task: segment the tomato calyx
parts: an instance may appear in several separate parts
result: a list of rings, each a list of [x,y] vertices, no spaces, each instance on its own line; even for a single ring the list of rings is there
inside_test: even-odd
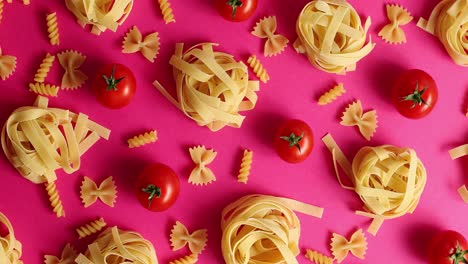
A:
[[[158,198],[161,196],[161,188],[153,184],[148,184],[144,189],[143,187],[141,191],[146,193],[149,194],[148,201],[148,207],[150,207],[152,202],[155,197]]]
[[[106,83],[107,87],[106,86],[106,91],[108,91],[112,90],[117,91],[117,84],[119,84],[124,78],[125,80],[125,76],[118,79],[115,79],[115,75],[116,65],[114,65],[111,73],[110,77],[105,76],[107,75],[102,75]]]
[[[464,263],[468,263],[468,259],[467,261],[464,256],[467,254],[468,254],[468,250],[462,250],[458,242],[457,241],[457,246],[454,253],[450,255],[449,259],[453,260],[453,263],[455,264]]]
[[[413,103],[412,107],[411,105],[411,109],[412,109],[418,105],[424,104],[429,106],[429,105],[422,97],[423,95],[426,91],[428,87],[429,86],[425,86],[420,92],[419,89],[419,84],[420,83],[416,82],[416,86],[414,91],[413,93],[403,97],[401,101],[412,101]]]
[[[241,7],[243,4],[244,3],[240,0],[227,0],[226,4],[232,7],[232,18],[235,18],[236,12],[238,7]]]
[[[300,153],[301,153],[301,148],[299,144],[299,142],[303,139],[304,135],[304,131],[300,136],[296,136],[292,131],[291,134],[288,136],[281,136],[280,138],[287,141],[289,144],[289,148],[293,147],[293,146],[297,147]]]

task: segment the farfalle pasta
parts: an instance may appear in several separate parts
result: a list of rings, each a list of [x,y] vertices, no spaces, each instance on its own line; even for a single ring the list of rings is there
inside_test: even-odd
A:
[[[306,252],[305,257],[315,264],[333,264],[333,259],[322,254],[314,250],[307,249]]]
[[[99,35],[108,29],[115,32],[120,24],[121,26],[127,18],[131,11],[133,6],[133,0],[65,0],[66,6],[75,16],[78,22],[83,28],[88,24],[92,26],[91,32],[96,35]]]
[[[344,74],[349,71],[354,71],[358,62],[372,51],[375,45],[369,36],[369,41],[366,45],[366,36],[371,23],[371,19],[367,17],[364,27],[361,24],[360,16],[348,2],[341,0],[315,0],[308,3],[301,12],[297,20],[296,27],[298,38],[294,43],[294,47],[298,53],[305,54],[312,65],[319,69],[329,73]]]
[[[270,263],[273,264],[289,264],[298,263],[296,257],[300,251],[298,247],[300,232],[300,223],[294,211],[321,218],[323,213],[323,209],[315,206],[306,204],[290,199],[264,195],[249,195],[241,198],[225,207],[222,212],[221,220],[222,236],[222,252],[226,264],[239,264],[243,263],[256,264]]]
[[[98,219],[84,225],[77,228],[76,231],[80,239],[91,235],[96,233],[102,230],[107,224],[102,217]]]
[[[203,146],[197,146],[189,149],[190,156],[195,165],[195,167],[192,171],[188,179],[189,183],[196,185],[206,185],[215,181],[216,181],[216,177],[210,168],[206,167],[207,165],[211,164],[216,157],[217,153],[213,149],[208,150]]]
[[[336,233],[333,233],[330,246],[331,246],[331,250],[334,257],[340,264],[347,256],[349,252],[359,259],[365,259],[365,255],[367,250],[367,241],[362,229],[360,229],[353,233],[349,241],[344,237]]]
[[[452,160],[460,158],[468,155],[468,144],[466,144],[455,148],[449,151],[450,157],[451,155]],[[460,196],[466,204],[467,202],[468,204],[468,190],[465,185],[463,185],[457,190]]]
[[[408,10],[399,5],[387,4],[386,7],[387,16],[391,24],[386,25],[379,31],[378,35],[385,41],[392,44],[397,44],[406,43],[406,36],[404,32],[401,27],[411,22],[413,18],[408,11]]]
[[[113,180],[112,176],[105,179],[98,187],[95,182],[91,179],[85,176],[81,186],[80,196],[85,208],[90,206],[95,203],[98,199],[108,206],[113,207],[116,201],[117,195],[117,191],[116,186]]]
[[[0,47],[0,79],[5,80],[11,76],[14,72],[16,68],[17,62],[17,58],[14,56],[9,55],[5,55],[2,53],[2,49]]]
[[[348,106],[343,113],[340,124],[344,126],[357,126],[361,134],[365,139],[369,141],[374,134],[376,130],[377,126],[377,115],[375,110],[370,111],[363,113],[362,105],[359,99]]]
[[[190,234],[185,225],[178,221],[176,223],[172,228],[170,238],[172,250],[175,251],[180,249],[184,247],[188,244],[188,246],[191,252],[196,255],[200,254],[206,246],[208,238],[207,237],[207,229],[201,229],[197,230]]]
[[[73,50],[67,50],[67,51],[57,54],[58,59],[60,64],[65,71],[65,72],[62,78],[61,87],[63,89],[76,89],[82,86],[88,78],[79,68],[80,68],[86,59],[87,57],[78,52]]]
[[[55,59],[55,56],[50,54],[48,52],[42,61],[34,77],[34,81],[37,83],[43,83],[49,72],[52,66]]]
[[[21,242],[17,240],[15,236],[13,227],[9,220],[4,214],[0,212],[0,226],[6,227],[7,234],[4,236],[0,235],[0,263],[5,264],[23,264],[23,260],[20,260],[22,253],[22,246]]]
[[[156,142],[158,139],[157,131],[155,130],[151,130],[153,131],[146,132],[142,134],[138,135],[135,136],[127,140],[128,146],[130,148],[134,148],[139,147],[152,143]]]
[[[266,83],[270,78],[266,70],[259,60],[255,55],[251,55],[248,59],[247,62],[250,67],[259,79],[264,83]]]
[[[159,53],[160,47],[160,39],[157,31],[156,32],[149,34],[143,38],[141,33],[135,25],[126,35],[124,38],[122,49],[123,47],[122,53],[131,53],[140,52],[147,59],[153,63]]]
[[[60,258],[50,255],[45,255],[44,258],[44,264],[76,264],[75,260],[78,255],[78,253],[68,242],[62,251]]]
[[[336,85],[331,89],[324,94],[320,96],[319,100],[318,101],[318,105],[326,105],[334,101],[339,97],[343,95],[346,91],[344,88],[342,83],[340,83]]]
[[[277,26],[276,16],[268,16],[270,17],[265,17],[258,22],[256,24],[252,32],[253,35],[260,38],[265,38],[267,39],[264,46],[264,56],[268,57],[275,56],[283,52],[287,45],[289,41],[287,38],[279,34],[275,34]]]
[[[240,127],[245,117],[239,114],[239,112],[253,109],[257,101],[257,97],[256,93],[259,89],[259,85],[258,81],[250,81],[247,67],[244,63],[236,61],[233,56],[222,52],[215,52],[212,47],[217,45],[209,42],[196,45],[183,52],[183,44],[180,43],[176,45],[175,54],[170,58],[170,63],[173,67],[173,74],[175,79],[177,96],[176,100],[157,80],[153,84],[166,98],[200,126],[206,126],[212,131],[217,131],[226,126],[236,127]]]

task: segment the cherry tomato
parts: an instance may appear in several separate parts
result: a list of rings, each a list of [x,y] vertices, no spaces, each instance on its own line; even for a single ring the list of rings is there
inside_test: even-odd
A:
[[[136,183],[136,194],[141,205],[149,210],[158,212],[161,211],[165,211],[175,203],[178,197],[180,189],[180,182],[178,177],[174,171],[169,167],[160,163],[155,163],[146,166],[138,176]]]
[[[414,69],[405,72],[398,77],[392,88],[392,102],[400,113],[401,114],[406,117],[416,119],[421,118],[429,114],[436,104],[438,97],[438,90],[435,82],[431,76],[422,70]]]
[[[429,264],[451,264],[468,263],[468,243],[462,234],[455,231],[449,230],[444,230],[435,235],[431,240],[429,244],[428,252]]]
[[[289,120],[280,125],[276,131],[274,142],[274,147],[278,155],[284,160],[290,163],[296,163],[304,161],[310,154],[313,148],[314,143],[313,138],[313,134],[311,128],[304,122],[300,120],[292,119],[294,120]]]
[[[256,9],[257,5],[257,0],[215,0],[215,4],[216,8],[221,16],[225,18],[226,20],[238,22],[243,21],[251,17]]]
[[[92,83],[92,90],[99,102],[108,108],[115,109],[121,108],[129,104],[133,98],[136,91],[136,81],[134,76],[130,69],[123,65],[113,63],[115,64],[109,64],[101,68],[97,73]]]

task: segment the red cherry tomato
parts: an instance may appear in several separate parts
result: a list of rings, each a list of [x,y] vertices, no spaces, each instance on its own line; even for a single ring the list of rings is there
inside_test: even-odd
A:
[[[230,21],[238,22],[243,21],[251,17],[256,9],[257,5],[257,0],[215,0],[215,4],[216,8],[221,16]]]
[[[468,263],[468,243],[462,234],[455,231],[449,230],[445,230],[435,235],[431,240],[429,244],[428,253],[428,259],[430,264],[451,264]]]
[[[406,117],[416,119],[421,118],[429,114],[436,104],[438,97],[438,90],[435,82],[431,76],[422,70],[414,69],[405,72],[397,78],[392,88],[392,102],[400,113],[401,114]]]
[[[282,159],[290,163],[296,163],[304,161],[310,154],[313,148],[314,143],[313,138],[313,134],[311,128],[304,122],[300,120],[288,120],[278,127],[275,135],[274,142],[274,146],[277,153]]]
[[[92,85],[92,90],[99,102],[108,108],[115,109],[121,108],[129,104],[133,98],[136,91],[136,81],[134,76],[130,69],[121,64],[108,64],[100,69],[95,76]]]
[[[136,194],[138,199],[142,206],[152,211],[165,211],[175,203],[179,194],[180,188],[180,182],[178,177],[174,171],[169,167],[160,163],[155,163],[145,167],[138,177],[136,183]]]

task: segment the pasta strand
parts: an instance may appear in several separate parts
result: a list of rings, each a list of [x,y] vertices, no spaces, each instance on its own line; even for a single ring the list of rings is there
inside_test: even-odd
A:
[[[0,260],[2,264],[24,264],[21,260],[22,250],[22,246],[21,242],[16,239],[14,232],[14,228],[9,220],[4,214],[0,212],[0,225],[3,229],[5,226],[7,233],[5,236],[0,235]]]
[[[45,80],[49,71],[52,66],[55,59],[55,56],[50,54],[51,53],[47,53],[41,64],[34,77],[34,81],[38,83],[43,83]]]
[[[59,87],[55,85],[40,83],[30,83],[29,85],[30,91],[35,93],[39,95],[43,95],[48,96],[57,97],[58,93]]]
[[[102,217],[98,219],[91,222],[76,229],[76,231],[78,234],[80,239],[91,235],[96,233],[100,231],[107,225],[103,218]]]
[[[244,151],[244,152],[238,176],[238,182],[246,184],[247,183],[251,168],[253,160],[253,151],[245,150]]]
[[[4,4],[3,0],[0,0],[0,23],[3,17],[3,14]]]
[[[168,263],[170,264],[193,264],[197,263],[198,259],[198,255],[196,254],[192,254],[187,256],[172,261]]]
[[[58,191],[57,191],[55,182],[51,182],[49,183],[45,183],[46,190],[48,194],[50,203],[52,207],[54,212],[56,213],[57,217],[65,217],[65,213],[62,204]]]
[[[252,55],[248,58],[247,62],[252,69],[253,71],[256,75],[263,83],[267,83],[267,82],[270,78],[266,70],[260,61],[256,56],[257,55]]]
[[[60,43],[59,36],[59,31],[57,17],[56,11],[52,13],[48,14],[46,18],[48,30],[49,35],[48,36],[52,45],[57,45],[57,47]]]
[[[156,142],[158,139],[157,132],[156,130],[152,130],[152,131],[141,134],[133,137],[127,140],[129,149],[130,148],[134,148],[139,147],[152,143]]]
[[[318,105],[326,105],[334,101],[339,97],[343,95],[346,91],[344,88],[342,83],[339,83],[320,97],[318,101]]]
[[[170,4],[169,0],[158,0],[162,15],[165,22],[165,24],[174,23],[176,22],[175,17],[174,19],[173,11]]]
[[[315,264],[331,264],[333,263],[333,259],[318,252],[313,250],[307,249],[306,252],[305,257]]]

